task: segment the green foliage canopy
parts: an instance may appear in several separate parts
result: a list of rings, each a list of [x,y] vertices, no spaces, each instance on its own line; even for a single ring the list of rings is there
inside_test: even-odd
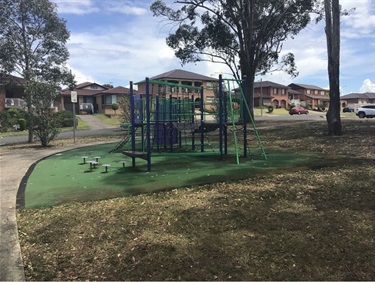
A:
[[[149,7],[155,16],[164,18],[169,22],[175,24],[173,31],[166,39],[166,44],[175,51],[175,55],[180,59],[182,64],[206,61],[224,64],[229,67],[235,78],[240,79],[244,76],[248,77],[249,83],[246,87],[251,90],[247,101],[252,109],[252,92],[255,75],[259,73],[267,73],[274,65],[279,65],[279,68],[294,76],[298,75],[293,54],[289,53],[280,57],[283,43],[288,37],[292,37],[306,27],[310,20],[310,13],[313,8],[314,0],[196,0],[174,1],[174,5],[168,5],[161,0],[157,0]]]
[[[35,100],[32,96],[35,92],[35,83],[47,84],[56,88],[61,85],[68,85],[72,86],[74,83],[74,78],[64,65],[70,55],[65,45],[70,35],[66,27],[65,21],[57,16],[56,5],[47,0],[0,0],[0,72],[11,73],[17,73],[26,80],[25,91],[25,97],[27,104],[27,110],[30,115],[33,113],[33,103]],[[29,142],[32,142],[33,129],[32,118],[29,127]],[[49,103],[53,97],[49,96],[45,99]],[[51,93],[51,91],[43,91],[43,93]]]

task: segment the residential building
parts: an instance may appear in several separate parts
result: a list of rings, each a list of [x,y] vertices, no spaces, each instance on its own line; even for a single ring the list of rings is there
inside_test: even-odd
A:
[[[87,110],[92,111],[90,113],[99,112],[99,105],[100,99],[97,99],[97,95],[108,89],[108,88],[101,85],[97,83],[87,82],[83,82],[85,83],[78,84],[73,90],[65,89],[60,93],[60,100],[58,104],[58,110],[64,110],[73,111],[73,104],[71,100],[71,92],[73,91],[77,92],[77,103],[75,103],[75,109],[76,113],[82,113]]]
[[[315,109],[319,107],[323,107],[328,108],[329,104],[329,91],[320,87],[312,85],[292,83],[288,85],[291,89],[300,93],[300,102],[302,106],[310,107],[310,105],[312,109]]]
[[[370,103],[375,103],[375,92],[368,92],[364,93],[351,93],[340,97],[341,105],[343,107],[357,107],[358,105]]]
[[[213,89],[218,80],[214,78],[183,70],[179,69],[176,69],[151,77],[150,80],[157,80],[170,83],[176,84],[180,84],[199,87],[204,87],[204,94],[203,98],[205,103],[209,103],[215,100],[214,88]],[[195,102],[199,102],[201,98],[200,99],[200,94],[198,89],[185,88],[181,87],[168,86],[160,84],[154,84],[150,83],[149,90],[152,96],[167,97],[171,96],[174,98],[182,97],[180,98],[193,98]],[[145,90],[146,84],[144,80],[143,81],[136,83],[139,93],[145,93],[146,89]]]
[[[8,108],[23,108],[27,105],[23,98],[24,94],[24,90],[25,80],[22,78],[11,75],[3,74],[5,73],[0,73],[0,112]]]
[[[76,113],[79,113],[83,114],[88,113],[100,113],[108,115],[118,114],[121,113],[121,108],[115,112],[112,108],[112,104],[118,103],[127,95],[129,95],[130,89],[120,86],[112,88],[109,88],[94,82],[83,82],[85,83],[78,84],[72,91],[68,89],[63,90],[60,94],[60,100],[57,104],[58,110],[66,110],[73,111],[73,104],[71,101],[71,92],[73,91],[77,92],[77,102],[75,105],[76,109]],[[135,90],[134,93],[138,93]]]
[[[269,81],[260,81],[254,83],[254,107],[258,107],[261,105],[272,105],[276,108],[282,108],[286,109],[289,103],[289,87],[284,85],[279,84]]]

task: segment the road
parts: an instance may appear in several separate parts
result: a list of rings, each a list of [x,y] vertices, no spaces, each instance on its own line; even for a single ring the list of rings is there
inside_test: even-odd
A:
[[[114,135],[121,135],[122,130],[119,128],[105,128],[107,129],[85,130],[80,130],[75,132],[75,136],[76,138],[93,136]],[[28,139],[28,135],[21,135],[19,136],[0,137],[0,146],[3,146],[12,144],[16,144],[27,143]],[[55,138],[56,140],[61,139],[73,139],[73,130],[62,132]]]
[[[264,116],[258,117],[255,118],[255,121],[272,120],[280,120],[285,121],[298,120],[302,121],[305,120],[309,121],[320,120],[325,120],[325,113],[318,114],[314,113],[315,114],[303,115],[292,115],[294,116],[286,115],[269,115],[265,114]],[[121,135],[122,130],[118,127],[116,128],[108,128],[85,130],[79,130],[75,131],[75,138],[94,136],[113,135]],[[3,146],[12,144],[16,144],[27,143],[28,139],[28,135],[21,135],[19,136],[0,137],[0,146]],[[73,139],[73,130],[62,132],[54,139]]]

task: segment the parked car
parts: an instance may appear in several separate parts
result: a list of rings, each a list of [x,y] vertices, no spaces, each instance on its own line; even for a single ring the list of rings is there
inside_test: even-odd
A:
[[[309,112],[308,110],[302,107],[294,107],[290,109],[289,112],[290,115],[299,114],[297,115],[304,114],[308,114]]]
[[[370,118],[375,117],[375,104],[366,104],[361,106],[355,110],[356,114],[359,118]]]
[[[352,107],[344,107],[343,109],[343,113],[350,112],[354,112],[354,108]]]

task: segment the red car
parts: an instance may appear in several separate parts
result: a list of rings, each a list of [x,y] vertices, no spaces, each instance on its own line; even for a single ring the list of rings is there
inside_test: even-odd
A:
[[[291,108],[289,112],[290,115],[299,114],[297,115],[304,114],[308,114],[309,112],[308,110],[302,107],[293,107],[295,108]]]

